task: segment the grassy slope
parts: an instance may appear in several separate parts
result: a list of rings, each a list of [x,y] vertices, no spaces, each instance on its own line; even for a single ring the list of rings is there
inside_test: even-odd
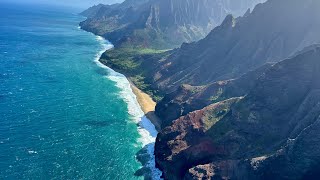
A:
[[[150,72],[153,69],[147,68],[143,68],[143,64],[149,64],[145,61],[150,61],[150,63],[155,59],[160,59],[157,57],[165,56],[167,51],[168,50],[159,50],[143,48],[117,48],[106,51],[101,57],[99,61],[117,71],[125,75],[130,80],[140,89],[150,95],[157,102],[162,99],[163,95],[155,88],[151,87],[152,80],[150,76]]]

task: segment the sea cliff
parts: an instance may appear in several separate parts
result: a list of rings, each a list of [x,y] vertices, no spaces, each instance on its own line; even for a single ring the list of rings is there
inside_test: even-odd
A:
[[[169,17],[180,17],[181,9],[171,7],[183,7],[187,11],[195,7],[192,0],[188,0],[185,4],[176,6],[180,1],[165,1],[152,4],[143,4],[149,9],[137,19],[138,25],[127,24],[119,30],[104,33],[116,42],[115,48],[103,54],[100,59],[102,63],[124,74],[139,88],[151,96],[157,103],[154,113],[161,118],[160,129],[155,146],[156,165],[162,170],[164,179],[268,179],[275,177],[282,179],[306,178],[314,176],[319,168],[318,152],[312,150],[312,144],[318,145],[318,138],[315,133],[319,119],[318,98],[319,83],[314,78],[318,76],[319,66],[319,51],[320,36],[316,33],[320,31],[320,22],[313,19],[319,18],[320,1],[310,0],[270,0],[257,6],[252,10],[248,10],[239,17],[225,14],[224,20],[201,38],[194,38],[182,41],[173,37],[168,42],[167,37],[158,34],[162,28],[176,27],[170,25],[171,20],[177,24],[190,20],[184,28],[195,30],[194,26],[204,26],[193,22],[193,18],[173,20]],[[161,16],[163,7],[171,6],[167,16]],[[301,159],[297,157],[300,151],[304,154]],[[161,21],[163,17],[169,18],[166,22]],[[208,12],[211,7],[206,7],[203,11]],[[179,45],[170,42],[176,39]],[[178,37],[182,34],[171,32]],[[168,16],[176,12],[178,16]],[[314,162],[308,153],[315,157]],[[133,6],[139,13],[140,8]],[[206,5],[215,6],[215,3]],[[187,35],[191,31],[185,31]],[[280,168],[280,171],[272,167]]]

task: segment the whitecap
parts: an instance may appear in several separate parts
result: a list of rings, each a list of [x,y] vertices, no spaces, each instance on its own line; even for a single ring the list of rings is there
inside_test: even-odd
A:
[[[37,151],[29,150],[28,153],[31,154],[38,154],[38,152]]]
[[[37,113],[37,111],[33,109],[30,109],[30,113]]]
[[[96,55],[95,61],[99,67],[105,68],[108,72],[107,78],[115,82],[117,87],[121,90],[119,95],[124,99],[128,106],[128,113],[132,116],[132,120],[139,125],[138,130],[140,137],[138,141],[142,144],[142,147],[146,147],[149,154],[151,158],[147,164],[147,167],[152,171],[153,179],[157,180],[161,178],[162,172],[155,167],[154,146],[157,134],[158,133],[155,127],[151,122],[144,114],[137,100],[137,98],[133,92],[130,84],[128,80],[124,75],[117,72],[101,63],[99,60],[102,54],[107,50],[113,48],[113,45],[102,37],[97,35],[97,40],[103,47],[101,51]]]

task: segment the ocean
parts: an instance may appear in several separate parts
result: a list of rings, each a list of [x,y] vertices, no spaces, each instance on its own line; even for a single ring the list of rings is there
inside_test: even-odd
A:
[[[143,114],[126,78],[122,75],[104,66],[98,62],[99,57],[104,51],[112,46],[108,41],[80,29],[77,24],[85,18],[78,15],[76,10],[49,6],[0,4],[0,150],[0,179],[129,179],[159,179],[161,172],[154,167],[153,149],[156,133],[155,128]]]

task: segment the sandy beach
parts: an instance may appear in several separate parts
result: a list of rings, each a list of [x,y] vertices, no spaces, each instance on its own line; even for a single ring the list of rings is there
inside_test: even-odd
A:
[[[161,123],[160,119],[156,116],[154,112],[155,110],[156,104],[150,96],[139,89],[129,80],[130,84],[134,94],[136,95],[138,103],[140,104],[142,110],[145,114],[148,119],[153,123],[159,133],[160,129],[161,131]]]

